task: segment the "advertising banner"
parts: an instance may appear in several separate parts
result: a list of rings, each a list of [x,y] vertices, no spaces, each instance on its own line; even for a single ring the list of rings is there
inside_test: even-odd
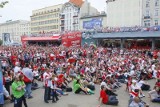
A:
[[[81,32],[70,32],[72,33],[67,33],[62,35],[62,45],[66,47],[80,47],[81,45]]]
[[[93,19],[89,21],[83,21],[83,28],[86,29],[94,29],[96,27],[97,28],[98,27],[102,27],[102,19],[100,18],[96,18],[98,19]]]
[[[23,47],[25,48],[27,44],[27,41],[24,39],[28,37],[26,36],[21,36],[21,42]]]
[[[2,36],[3,45],[7,45],[11,43],[10,33],[3,33]]]
[[[93,35],[91,34],[83,33],[82,35],[82,39],[81,46],[87,46],[85,45],[89,46],[94,44],[95,45],[96,44],[96,40],[94,38],[93,40]]]

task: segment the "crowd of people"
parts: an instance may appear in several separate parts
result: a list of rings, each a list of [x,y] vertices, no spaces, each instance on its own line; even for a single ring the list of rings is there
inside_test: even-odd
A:
[[[43,37],[48,36],[46,37],[51,36],[60,35],[73,32],[82,32],[82,33],[86,32],[97,33],[95,32],[102,33],[107,33],[122,32],[136,32],[151,31],[160,31],[160,26],[144,27],[140,26],[124,27],[111,27],[107,26],[109,27],[95,27],[94,29],[88,30],[89,29],[85,30],[81,30],[71,31],[70,30],[61,32],[57,31],[58,32],[46,32],[42,31],[44,32],[39,32],[39,34],[31,34],[26,36],[36,37],[38,36],[39,37]],[[23,35],[25,36],[27,35]]]
[[[28,107],[26,100],[27,98],[29,99],[33,98],[32,94],[32,89],[38,89],[38,83],[43,83],[44,89],[44,102],[48,104],[50,99],[54,103],[60,99],[57,97],[68,95],[68,92],[72,91],[76,94],[93,95],[95,88],[95,84],[99,85],[100,90],[101,89],[99,97],[100,106],[104,104],[111,105],[118,105],[119,101],[115,92],[117,90],[124,84],[126,84],[126,91],[128,91],[130,98],[129,103],[129,107],[148,107],[148,105],[141,99],[146,96],[143,93],[144,90],[149,92],[149,95],[152,102],[160,102],[160,54],[158,51],[156,54],[150,50],[135,50],[137,49],[129,50],[122,50],[117,48],[111,49],[106,48],[102,47],[97,47],[91,46],[80,48],[66,48],[62,46],[50,47],[44,47],[34,45],[36,46],[18,47],[10,47],[0,46],[0,56],[4,57],[8,60],[2,60],[2,64],[4,79],[4,91],[5,95],[8,99],[13,100],[15,107],[22,107],[22,102],[25,107]],[[146,81],[152,79],[156,79],[155,87],[152,89],[149,84],[146,83]],[[10,86],[12,90],[12,94],[10,90]],[[74,84],[71,86],[68,84]]]

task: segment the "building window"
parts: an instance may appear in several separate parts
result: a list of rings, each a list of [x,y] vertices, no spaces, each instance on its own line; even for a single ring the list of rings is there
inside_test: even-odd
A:
[[[146,3],[146,7],[150,7],[150,2],[149,1],[151,0],[147,0]]]
[[[150,11],[148,9],[146,12],[146,16],[150,16]]]
[[[146,20],[145,22],[144,20],[144,26],[146,27],[150,27],[150,20]]]
[[[155,11],[155,16],[158,16],[158,12],[160,11],[156,10]]]
[[[155,20],[155,25],[158,25],[158,20]]]
[[[155,0],[155,6],[159,6],[159,0]]]

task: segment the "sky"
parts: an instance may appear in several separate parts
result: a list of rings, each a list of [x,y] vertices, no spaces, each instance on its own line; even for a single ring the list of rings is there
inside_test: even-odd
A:
[[[69,1],[70,0],[8,0],[9,2],[9,3],[5,5],[5,7],[1,9],[0,7],[0,23],[3,23],[7,21],[8,20],[30,20],[30,16],[32,15],[32,10],[34,10],[42,8],[49,6],[65,3]],[[96,8],[100,11],[105,11],[106,5],[105,1],[107,0],[88,0],[91,4],[92,6]],[[2,1],[6,1],[4,0],[0,0],[0,2]]]

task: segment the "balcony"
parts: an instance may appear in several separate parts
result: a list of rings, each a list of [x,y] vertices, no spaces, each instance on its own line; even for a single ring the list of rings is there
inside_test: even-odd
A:
[[[65,15],[63,13],[61,16],[60,14],[60,19],[63,20],[65,19]]]
[[[74,22],[73,25],[77,24],[79,23]]]
[[[78,15],[74,15],[73,18],[78,17]]]
[[[64,20],[66,18],[64,17],[60,17],[61,20]]]
[[[65,25],[63,23],[59,26],[63,27]]]
[[[151,16],[144,16],[144,19],[151,19]]]

